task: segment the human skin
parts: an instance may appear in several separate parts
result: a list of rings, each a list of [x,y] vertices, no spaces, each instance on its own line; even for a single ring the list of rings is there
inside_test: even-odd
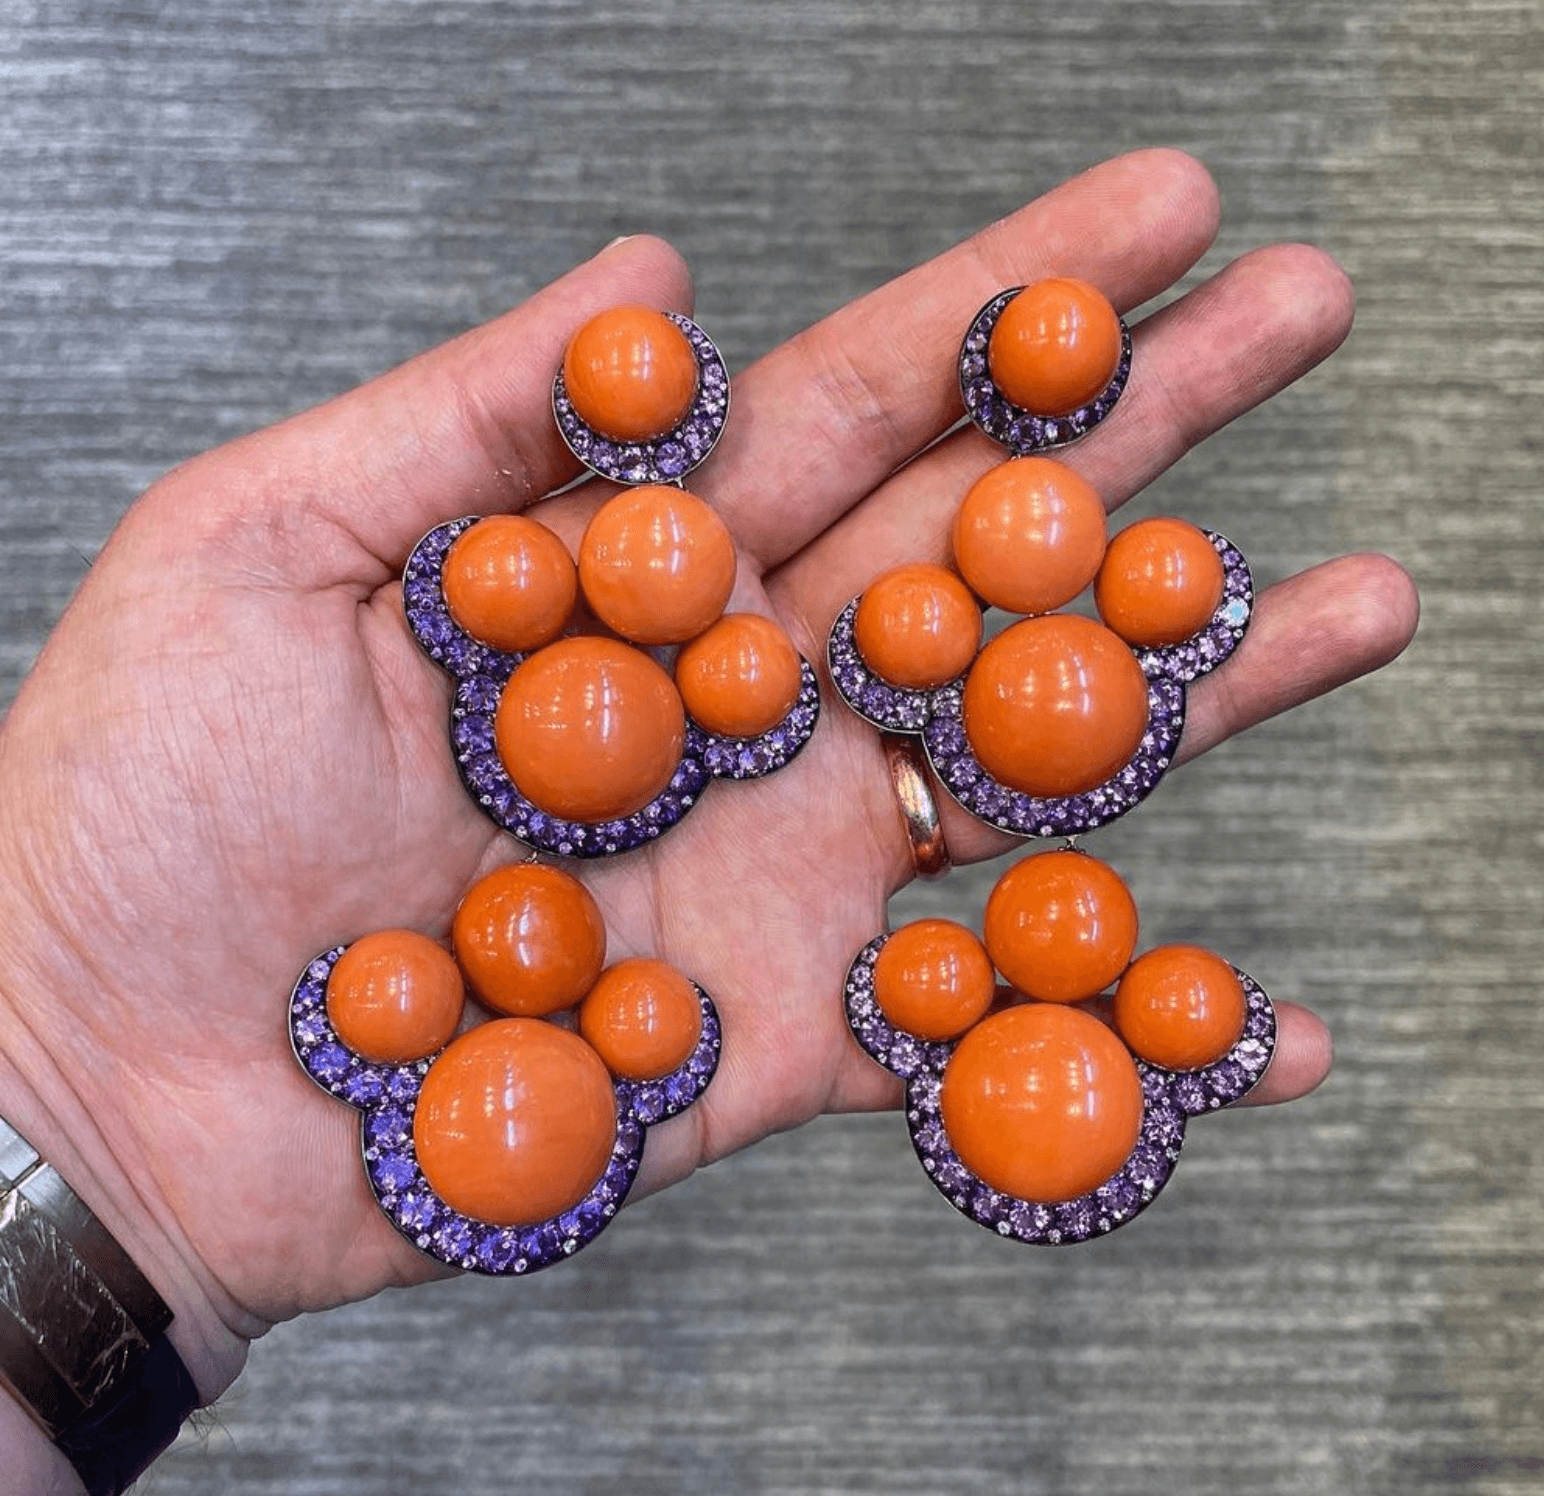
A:
[[[0,1091],[6,1115],[87,1201],[176,1311],[171,1337],[208,1402],[235,1380],[250,1341],[278,1321],[444,1272],[398,1237],[376,1206],[358,1164],[357,1117],[313,1087],[294,1064],[281,1015],[294,976],[315,952],[378,928],[404,926],[444,938],[459,897],[480,874],[523,853],[465,797],[444,739],[451,682],[419,652],[403,621],[398,573],[412,544],[433,525],[464,513],[531,512],[574,545],[609,486],[595,482],[543,500],[578,472],[552,426],[548,389],[567,337],[591,314],[621,302],[690,310],[687,269],[667,244],[642,236],[616,244],[507,314],[330,403],[185,463],[132,505],[53,635],[0,730]],[[719,449],[691,482],[727,522],[740,554],[733,608],[775,615],[813,661],[835,614],[879,570],[907,561],[944,561],[957,498],[1003,452],[972,429],[940,439],[961,415],[952,366],[963,327],[1000,288],[1064,273],[1097,283],[1123,312],[1166,290],[1206,251],[1219,223],[1216,191],[1201,166],[1174,151],[1145,151],[1102,164],[769,353],[735,382],[733,415]],[[640,1192],[824,1112],[895,1106],[898,1084],[852,1043],[838,999],[851,955],[884,926],[887,900],[913,873],[878,734],[831,701],[809,749],[781,775],[717,790],[660,843],[581,873],[605,912],[612,959],[637,953],[670,960],[715,996],[726,1032],[721,1072],[697,1106],[652,1130]],[[1353,297],[1343,272],[1319,250],[1286,244],[1249,253],[1135,327],[1134,372],[1117,413],[1063,455],[1114,507],[1209,434],[1287,385],[1336,348],[1350,326]],[[1327,562],[1262,592],[1246,639],[1223,669],[1191,689],[1181,759],[1392,659],[1414,632],[1417,604],[1407,576],[1387,557],[1362,555]],[[1255,1101],[1285,1101],[1312,1089],[1329,1070],[1329,1039],[1317,1018],[1282,1003],[1279,1054]],[[0,1446],[22,1492],[79,1489],[61,1458],[0,1394]],[[951,858],[963,864],[1003,851],[1007,841],[939,796]]]

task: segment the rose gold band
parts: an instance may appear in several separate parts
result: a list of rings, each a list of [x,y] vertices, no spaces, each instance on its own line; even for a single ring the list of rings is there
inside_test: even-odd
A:
[[[920,740],[912,735],[882,732],[881,737],[917,876],[934,879],[949,870],[951,864]]]

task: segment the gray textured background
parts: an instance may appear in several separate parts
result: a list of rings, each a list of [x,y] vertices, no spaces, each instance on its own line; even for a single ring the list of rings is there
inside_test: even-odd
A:
[[[151,1493],[621,1492],[865,1492],[1518,1493],[1544,1490],[1541,1410],[1539,741],[1544,721],[1536,484],[1544,294],[1539,122],[1544,30],[1538,5],[1469,0],[1147,3],[576,2],[0,0],[0,692],[8,696],[123,506],[173,461],[324,397],[507,306],[622,231],[661,231],[694,262],[701,316],[735,368],[824,312],[1095,160],[1138,143],[1175,143],[1202,155],[1222,182],[1226,227],[1206,266],[1267,238],[1308,238],[1341,255],[1360,287],[1357,331],[1332,363],[1186,460],[1142,504],[1224,529],[1267,581],[1336,550],[1387,548],[1416,573],[1426,601],[1421,636],[1399,665],[1188,767],[1099,847],[1130,874],[1151,939],[1202,938],[1332,1022],[1340,1050],[1335,1078],[1309,1102],[1197,1127],[1175,1184],[1139,1225],[1075,1253],[1019,1250],[961,1222],[923,1181],[896,1117],[830,1120],[759,1147],[636,1209],[572,1267],[520,1284],[457,1281],[281,1328],[260,1344],[206,1439],[186,1437],[143,1485]],[[905,900],[974,917],[993,875],[985,870]]]

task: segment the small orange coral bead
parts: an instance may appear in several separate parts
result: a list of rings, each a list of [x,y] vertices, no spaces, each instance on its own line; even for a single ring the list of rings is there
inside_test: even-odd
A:
[[[1113,1013],[1118,1030],[1134,1052],[1150,1062],[1177,1070],[1193,1069],[1216,1062],[1231,1050],[1242,1034],[1247,1015],[1247,999],[1241,982],[1230,964],[1217,955],[1193,945],[1168,945],[1149,951],[1132,964],[1117,988]]]
[[[995,973],[982,942],[966,927],[950,920],[931,918],[914,921],[898,929],[886,941],[873,965],[874,995],[883,1013],[896,1027],[925,1040],[946,1040],[961,1034],[987,1012],[995,992]]]
[[[573,1007],[589,990],[603,969],[607,934],[599,907],[584,885],[561,869],[530,863],[499,867],[476,882],[464,897],[454,917],[451,939],[456,959],[475,995],[487,1006],[509,1016],[541,1016]]]
[[[406,929],[388,929],[365,936],[348,947],[335,963],[326,988],[327,1013],[341,1041],[366,1059],[382,1063],[400,1063],[427,1057],[448,1043],[460,1019],[464,998],[462,977],[449,953],[427,937]]]
[[[942,1119],[950,1141],[962,1161],[991,1187],[1017,1198],[1048,1203],[1071,1199],[1100,1186],[1122,1166],[1139,1138],[1143,1114],[1143,1093],[1135,1063],[1118,1037],[1096,1019],[1078,1009],[1061,1005],[1030,1003],[991,1015],[963,1038],[946,1066],[940,1099]]]
[[[521,515],[498,515],[479,520],[457,538],[446,555],[441,576],[445,602],[456,623],[472,637],[506,652],[526,652],[556,639],[572,612],[578,591],[575,565],[561,539],[540,523]]]
[[[633,1080],[656,1080],[678,1069],[693,1053],[701,1037],[701,1006],[694,987],[685,976],[669,964],[653,958],[629,958],[605,970],[578,1010],[579,1032],[615,1076]]]
[[[954,561],[965,581],[987,603],[1016,613],[1038,614],[1060,607],[1081,593],[1095,577],[1105,550],[1107,523],[1103,502],[1092,486],[1064,464],[1042,457],[1019,457],[993,467],[968,490],[956,514],[952,531]]]
[[[1134,645],[1150,647],[1179,643],[1207,625],[1223,596],[1226,573],[1220,556],[1200,527],[1176,518],[1153,518],[1135,523],[1119,532],[1111,541],[1096,582],[1095,601],[1101,616],[1111,629]]]
[[[952,571],[937,565],[913,564],[899,566],[877,577],[862,593],[854,619],[854,639],[865,662],[885,682],[908,689],[930,689],[956,678],[970,663],[982,639],[982,614],[968,588]]]
[[[585,636],[563,639],[528,657],[513,673],[500,700],[495,719],[495,736],[499,755],[518,790],[542,810],[569,820],[599,822],[625,816],[647,804],[666,787],[680,762],[685,736],[685,715],[679,695],[669,675],[647,655],[620,641]]]
[[[1148,717],[1148,684],[1130,648],[1098,622],[1076,615],[1052,614],[1020,621],[986,644],[972,668],[963,693],[963,718],[967,738],[979,762],[1000,782],[1035,797],[1079,794],[1103,782],[1129,761],[1142,741]]]
[[[650,485],[616,494],[601,507],[586,529],[579,550],[579,578],[585,597],[601,621],[628,639],[648,645],[678,644],[702,632],[720,617],[734,586],[736,559],[732,538],[720,517],[701,498],[670,487]]]
[[[575,1034],[542,1020],[506,1017],[463,1033],[430,1067],[421,1086],[412,1132],[418,1161],[431,1186],[454,1210],[499,1225],[529,1224],[548,1219],[574,1206],[592,1189],[606,1168],[616,1136],[616,1098],[610,1077],[594,1050]]]
[[[621,306],[597,315],[579,329],[565,349],[562,368],[565,387],[576,412],[591,428],[617,441],[646,441],[669,433],[688,412],[697,389],[698,365],[691,344],[680,328],[662,313],[643,306]]]
[[[1122,341],[1119,317],[1100,291],[1078,279],[1059,277],[1040,281],[1021,290],[1001,312],[989,341],[988,360],[993,381],[1011,402],[1031,414],[1052,417],[1069,414],[1096,399],[1108,386],[1119,363]]]
[[[786,632],[772,620],[751,613],[735,613],[726,615],[680,649],[675,666],[675,678],[688,714],[709,732],[731,737],[751,737],[767,732],[785,718],[796,702],[802,682],[800,658]]]
[[[984,919],[985,946],[994,964],[1008,982],[1030,997],[1053,1002],[1076,1002],[1104,991],[1128,967],[1139,931],[1136,904],[1123,880],[1109,865],[1082,852],[1067,850],[1031,856],[1014,865],[998,880],[988,899]]]

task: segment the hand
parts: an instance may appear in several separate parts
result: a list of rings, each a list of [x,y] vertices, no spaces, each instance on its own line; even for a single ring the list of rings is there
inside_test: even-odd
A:
[[[412,544],[434,524],[460,514],[529,509],[573,542],[607,489],[597,482],[539,503],[577,471],[552,428],[548,388],[567,335],[591,313],[624,301],[687,309],[688,276],[668,246],[640,238],[614,246],[512,312],[328,405],[192,461],[163,479],[130,510],[42,655],[0,736],[0,1085],[10,1115],[100,1213],[179,1313],[173,1335],[207,1397],[234,1378],[249,1339],[277,1320],[434,1273],[376,1210],[359,1165],[356,1115],[315,1090],[294,1065],[284,1030],[285,1000],[297,972],[316,951],[392,924],[444,935],[458,898],[478,874],[520,853],[464,796],[445,742],[450,683],[408,636],[395,577]],[[944,559],[950,512],[969,482],[1003,454],[973,430],[938,440],[959,416],[952,361],[967,320],[995,290],[1058,272],[1092,279],[1124,310],[1168,288],[1206,248],[1217,226],[1213,186],[1186,157],[1149,151],[1102,165],[771,353],[739,379],[726,438],[690,486],[717,505],[741,548],[735,607],[775,612],[813,661],[839,608],[883,567],[908,559]],[[848,960],[884,923],[886,899],[912,872],[878,737],[833,699],[806,754],[768,781],[713,788],[685,823],[645,851],[582,871],[606,913],[612,955],[656,953],[693,975],[718,1001],[727,1036],[720,1075],[698,1106],[652,1134],[640,1187],[655,1188],[755,1139],[827,1111],[893,1105],[896,1085],[847,1035],[838,997]],[[1115,417],[1064,456],[1117,505],[1208,434],[1286,385],[1337,346],[1352,316],[1345,277],[1318,251],[1283,246],[1249,255],[1137,327],[1133,380]],[[1184,756],[1387,661],[1414,630],[1414,594],[1394,563],[1367,555],[1323,565],[1264,593],[1244,646],[1192,692]],[[1285,1100],[1319,1083],[1329,1044],[1316,1019],[1284,1005],[1279,1055],[1260,1099]],[[1000,852],[1004,840],[945,804],[945,832],[956,863]]]

